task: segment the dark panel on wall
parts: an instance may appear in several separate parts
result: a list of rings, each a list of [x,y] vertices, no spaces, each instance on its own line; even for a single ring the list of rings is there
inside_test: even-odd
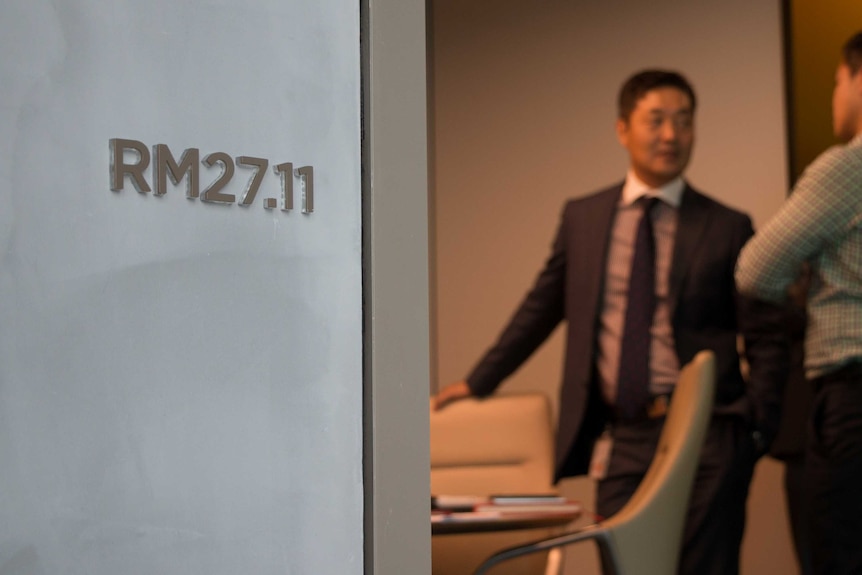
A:
[[[831,99],[835,69],[840,59],[841,47],[848,37],[862,29],[862,4],[856,0],[783,0],[785,30],[786,65],[788,104],[789,166],[791,182],[795,182],[804,169],[819,153],[837,142],[832,134],[831,113]]]

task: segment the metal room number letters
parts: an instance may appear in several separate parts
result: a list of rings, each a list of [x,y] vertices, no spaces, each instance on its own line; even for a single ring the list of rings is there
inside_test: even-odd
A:
[[[250,156],[233,157],[223,152],[211,152],[201,159],[199,148],[189,148],[184,150],[178,161],[166,144],[155,144],[151,152],[145,144],[137,140],[114,138],[109,140],[110,150],[110,185],[112,191],[118,192],[124,189],[126,181],[130,180],[139,193],[153,192],[157,196],[165,195],[168,188],[168,177],[175,186],[185,179],[186,198],[217,204],[237,204],[250,207],[256,199],[270,163],[268,159]],[[301,196],[301,211],[308,215],[314,211],[314,175],[312,166],[293,167],[293,163],[285,162],[272,166],[273,171],[280,179],[280,198],[263,198],[262,205],[267,210],[279,208],[283,211],[291,211],[294,207],[294,182],[298,180]],[[252,171],[244,190],[239,194],[226,193],[225,188],[234,176],[237,167]],[[201,164],[209,169],[218,166],[221,172],[201,190]],[[143,174],[151,166],[152,187]]]

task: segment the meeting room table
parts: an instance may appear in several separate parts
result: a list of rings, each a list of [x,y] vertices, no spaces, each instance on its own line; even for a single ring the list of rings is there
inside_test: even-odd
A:
[[[432,535],[442,535],[502,531],[564,526],[581,517],[583,511],[579,510],[558,511],[556,510],[512,513],[492,511],[474,511],[443,513],[432,512],[431,517]]]

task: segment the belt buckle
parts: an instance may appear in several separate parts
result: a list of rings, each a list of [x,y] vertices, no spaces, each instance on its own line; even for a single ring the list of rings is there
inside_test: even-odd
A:
[[[658,395],[651,400],[647,406],[646,413],[648,418],[655,419],[665,416],[667,412],[670,400],[669,395]]]

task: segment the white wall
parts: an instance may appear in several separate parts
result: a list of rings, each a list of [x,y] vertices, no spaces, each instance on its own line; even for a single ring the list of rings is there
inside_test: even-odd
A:
[[[0,11],[0,454],[0,573],[130,574],[363,573],[362,368],[359,4],[345,0],[225,2],[214,0],[96,1],[6,0]],[[268,170],[253,206],[219,205],[185,198],[182,186],[169,186],[165,196],[109,189],[110,138],[132,138],[151,146],[164,142],[178,158],[184,149],[253,156],[315,168],[315,212],[290,211],[263,209],[263,199],[280,197],[279,179]],[[239,168],[227,191],[239,195],[250,172]],[[202,167],[202,183],[209,184],[219,171]]]
[[[688,178],[693,185],[762,222],[779,206],[787,192],[780,3],[733,0],[722,2],[607,0],[600,2],[497,0],[433,0],[433,63],[435,283],[437,383],[444,384],[464,377],[497,334],[533,281],[550,248],[564,201],[623,179],[628,159],[614,135],[616,93],[629,74],[644,67],[667,67],[684,71],[698,92],[697,140]],[[794,569],[780,497],[779,466],[767,460],[758,469],[744,562],[747,573],[791,573]],[[543,390],[556,399],[562,361],[562,333],[561,329],[500,391]],[[565,487],[590,502],[590,488],[582,479]],[[772,570],[759,568],[771,560]]]

